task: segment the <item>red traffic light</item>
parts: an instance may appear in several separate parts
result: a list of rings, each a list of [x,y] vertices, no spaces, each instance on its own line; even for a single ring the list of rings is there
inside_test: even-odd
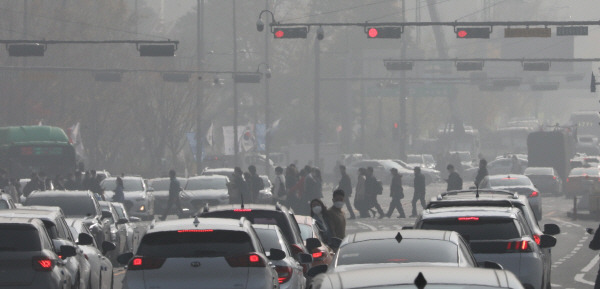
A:
[[[491,31],[492,33],[491,28],[487,27],[457,27],[455,31],[457,36],[457,38],[465,39],[472,38],[480,38],[489,39],[490,37]]]
[[[468,35],[467,31],[463,30],[461,30],[457,32],[457,36],[460,38],[463,38],[467,36]]]
[[[285,27],[283,28],[278,28],[273,31],[275,40],[276,39],[291,38],[305,38],[307,37],[308,29],[307,27]]]
[[[368,36],[371,38],[376,38],[378,34],[377,28],[370,28],[368,31]]]
[[[282,38],[284,35],[285,33],[281,30],[279,30],[274,33],[275,38]]]
[[[396,121],[394,124],[394,128],[397,129],[398,128],[398,124]]]

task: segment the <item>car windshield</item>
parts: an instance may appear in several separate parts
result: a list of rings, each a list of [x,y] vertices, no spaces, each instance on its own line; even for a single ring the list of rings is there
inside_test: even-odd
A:
[[[441,240],[419,239],[403,239],[400,243],[393,239],[384,239],[382,240],[371,240],[347,244],[341,248],[338,253],[337,265],[369,264],[384,263],[406,263],[417,262],[450,263],[458,263],[457,245],[450,242]]]
[[[504,187],[525,186],[531,186],[532,184],[529,178],[523,177],[505,176],[507,177],[495,178],[490,178],[489,181],[489,185],[492,187]]]
[[[186,190],[218,190],[227,189],[227,184],[226,178],[192,178],[194,179],[189,179],[185,187]]]
[[[422,163],[423,160],[421,156],[417,155],[408,155],[407,158],[407,163],[418,163],[418,164]]]
[[[309,225],[303,224],[299,224],[300,231],[302,239],[305,240],[313,237],[313,231],[311,226]]]
[[[149,184],[150,188],[151,187],[156,191],[169,191],[170,179],[157,179],[155,180],[151,180]],[[180,186],[185,187],[186,181],[185,179],[181,178],[177,178],[180,183]]]
[[[211,257],[216,257],[233,256],[246,254],[254,251],[249,235],[245,232],[241,231],[211,230],[181,230],[177,231],[171,231],[151,233],[144,236],[138,248],[137,255],[167,258]]]
[[[40,251],[41,249],[40,239],[38,235],[38,231],[32,225],[12,224],[0,224],[0,252],[5,251],[17,251],[21,252],[26,251]]]
[[[599,174],[599,170],[595,168],[575,168],[571,170],[570,176],[598,176]]]
[[[462,217],[460,218],[434,219],[424,220],[420,228],[421,229],[442,230],[455,231],[462,235],[465,239],[473,241],[478,240],[503,240],[519,238],[521,235],[513,219],[509,218],[494,218]]]
[[[144,191],[144,187],[143,182],[141,179],[135,178],[124,178],[123,181],[124,188],[124,192],[140,191]],[[112,178],[110,178],[102,181],[101,185],[104,190],[107,191],[114,191],[116,187],[116,179]]]
[[[279,237],[276,230],[272,229],[259,228],[255,228],[255,230],[263,247],[266,250],[264,251],[268,251],[272,248],[286,251],[285,250],[280,242]]]
[[[428,164],[432,164],[435,163],[435,158],[434,160],[433,156],[429,155],[424,155],[425,162]]]
[[[57,206],[61,208],[65,215],[65,216],[69,217],[74,216],[72,217],[91,216],[96,215],[96,207],[92,199],[87,194],[83,194],[80,196],[49,196],[45,196],[42,194],[36,194],[38,195],[28,197],[25,204],[27,206],[41,205],[39,206]]]
[[[524,172],[525,175],[553,175],[553,169],[548,167],[528,167]]]

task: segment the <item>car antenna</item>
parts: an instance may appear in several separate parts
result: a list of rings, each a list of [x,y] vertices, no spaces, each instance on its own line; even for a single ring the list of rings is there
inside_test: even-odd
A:
[[[243,194],[244,193],[240,192],[241,202],[241,209],[244,209],[244,199]]]
[[[479,196],[479,184],[476,184],[476,197],[478,200]]]

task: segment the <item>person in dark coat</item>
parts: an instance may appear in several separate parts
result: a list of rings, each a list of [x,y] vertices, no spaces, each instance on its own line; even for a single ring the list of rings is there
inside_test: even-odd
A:
[[[174,170],[170,170],[169,173],[170,182],[169,187],[169,196],[167,204],[161,220],[165,220],[172,205],[174,204],[176,207],[179,216],[183,213],[179,194],[182,189],[180,184],[176,177],[176,173]]]
[[[392,176],[392,180],[390,186],[390,195],[392,198],[387,215],[389,219],[395,210],[398,210],[399,214],[400,214],[398,218],[404,218],[406,217],[403,209],[401,201],[404,197],[403,189],[402,184],[402,175],[399,174],[396,168],[390,169]]]
[[[379,219],[384,218],[384,213],[380,205],[377,200],[377,196],[382,190],[381,184],[374,175],[372,167],[367,167],[367,173],[365,183],[365,192],[366,200],[368,204],[368,209],[375,208],[379,214]]]
[[[67,180],[64,185],[66,191],[67,190],[78,190],[79,188],[79,186],[76,180],[76,178],[74,174],[73,173],[69,173],[67,177]]]
[[[452,164],[448,164],[447,169],[449,173],[448,179],[446,180],[447,184],[447,191],[458,190],[462,190],[463,184],[462,178],[459,175],[455,170],[454,166]]]
[[[339,165],[339,170],[341,177],[337,189],[343,190],[345,194],[345,199],[344,197],[345,204],[347,209],[350,214],[350,218],[348,219],[355,219],[356,217],[354,213],[353,208],[350,202],[350,198],[352,194],[352,185],[351,180],[347,173],[346,172],[346,167],[343,165]]]
[[[27,197],[29,196],[31,192],[42,189],[41,188],[40,185],[40,181],[37,173],[32,173],[30,179],[30,181],[24,186],[23,190],[23,194],[26,198]]]
[[[112,202],[115,202],[124,203],[125,199],[124,192],[124,186],[123,181],[121,177],[117,177],[116,180],[116,186],[114,190],[114,194],[112,200]]]
[[[479,167],[474,183],[476,187],[479,187],[481,185],[481,181],[488,175],[487,165],[487,161],[485,159],[481,159],[479,163]]]
[[[420,167],[414,167],[414,193],[412,201],[412,212],[411,217],[416,217],[417,215],[416,202],[420,201],[424,210],[426,206],[425,196],[426,192],[425,178],[421,171]]]
[[[264,189],[264,183],[263,181],[257,173],[256,167],[253,165],[248,166],[248,170],[250,174],[250,179],[245,180],[249,183],[249,187],[251,191],[252,197],[253,202],[256,202],[259,198],[259,192]]]
[[[238,204],[242,203],[242,197],[245,204],[247,203],[249,194],[246,182],[243,177],[243,173],[240,167],[235,167],[234,172],[231,177],[231,181],[229,184],[228,191],[230,199],[230,204]]]

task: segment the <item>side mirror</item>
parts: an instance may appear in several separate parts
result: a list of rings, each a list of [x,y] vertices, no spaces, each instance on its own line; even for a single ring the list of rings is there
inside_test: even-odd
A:
[[[560,234],[560,229],[558,225],[554,224],[545,224],[543,233],[547,235],[556,235]]]
[[[311,254],[303,253],[299,253],[298,256],[298,258],[301,264],[309,264],[313,262],[313,259]]]
[[[307,271],[307,276],[312,277],[314,277],[322,273],[324,273],[328,270],[328,266],[326,265],[318,265],[311,268]]]
[[[340,246],[342,242],[342,239],[338,238],[332,237],[329,242],[328,245],[333,249],[337,250]]]
[[[133,258],[134,254],[130,252],[126,253],[125,253],[118,256],[117,259],[118,263],[122,264],[123,265],[127,265],[132,258]]]
[[[595,233],[594,229],[590,228],[586,228],[586,232],[591,235],[595,234]]]
[[[503,266],[495,262],[491,261],[484,261],[482,262],[478,262],[479,267],[483,268],[494,269],[502,270],[504,269]]]
[[[106,211],[102,211],[102,219],[112,218],[113,216],[111,212]]]
[[[77,244],[80,245],[92,245],[94,240],[92,236],[86,233],[80,233],[78,236],[78,240]]]
[[[103,254],[106,254],[108,252],[116,249],[116,245],[114,243],[106,241],[105,240],[102,244],[102,248]]]
[[[540,243],[540,247],[543,248],[550,248],[555,246],[557,241],[555,237],[547,235],[542,235],[541,238]]]
[[[322,246],[322,244],[319,239],[315,238],[307,238],[306,241],[306,247],[308,251],[312,251],[314,249]]]
[[[142,220],[138,217],[132,217],[134,216],[130,217],[129,216],[129,220],[132,222],[139,222]]]
[[[124,224],[130,222],[126,219],[119,219],[116,223],[116,225],[119,225]]]
[[[66,258],[74,256],[77,254],[75,247],[68,245],[62,245],[60,248],[60,255],[64,258]]]
[[[271,260],[276,260],[274,261],[283,260],[286,256],[285,252],[279,249],[273,248],[271,248],[269,252],[269,254],[268,258]]]

